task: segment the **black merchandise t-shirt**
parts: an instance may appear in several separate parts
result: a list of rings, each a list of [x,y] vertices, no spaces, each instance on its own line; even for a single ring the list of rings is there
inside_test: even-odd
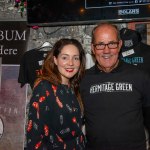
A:
[[[125,62],[136,66],[140,69],[144,71],[149,73],[150,76],[150,45],[145,44],[145,43],[140,42],[132,49],[127,49],[129,50],[123,49],[121,51],[120,58]]]
[[[116,68],[110,73],[106,73],[100,70],[95,66],[88,70],[87,70],[86,74],[81,83],[80,91],[82,96],[83,101],[85,110],[85,120],[88,148],[94,150],[146,150],[146,142],[144,126],[143,121],[142,107],[150,108],[150,79],[148,75],[138,69],[134,66],[123,62],[120,62],[117,68]]]
[[[30,50],[24,53],[24,54],[21,60],[20,66],[18,79],[18,83],[21,83],[21,87],[22,87],[27,83],[29,83],[31,87],[32,89],[33,87],[34,82],[37,77],[38,74],[40,74],[40,70],[42,67],[44,58],[45,58],[48,52],[49,51],[44,51],[36,49],[31,49],[33,50]]]
[[[124,62],[137,66],[137,68],[138,68],[144,71],[144,72],[148,72],[150,76],[150,45],[148,45],[142,42],[142,38],[140,33],[138,31],[126,28],[122,28],[120,31],[120,37],[122,40],[122,46],[120,52],[120,57]]]

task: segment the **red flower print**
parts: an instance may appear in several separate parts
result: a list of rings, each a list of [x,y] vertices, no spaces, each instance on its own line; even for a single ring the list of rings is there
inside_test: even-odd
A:
[[[73,123],[77,123],[76,118],[77,117],[73,117],[72,120]]]
[[[37,102],[33,102],[32,106],[37,110],[39,109],[39,104]]]
[[[56,135],[58,139],[58,141],[63,143],[63,141],[61,137],[56,134]]]
[[[39,118],[39,104],[37,102],[33,102],[32,106],[37,110],[37,118]]]
[[[39,99],[39,102],[43,102],[45,100],[45,96],[41,96]]]
[[[72,131],[72,135],[74,136],[75,135],[75,131]]]
[[[56,96],[57,86],[52,85],[52,88],[55,96]]]
[[[64,144],[64,148],[65,150],[67,146],[65,145],[67,144]]]
[[[59,107],[62,108],[63,108],[63,104],[62,103],[59,99],[60,98],[56,97],[56,101]]]
[[[35,145],[35,148],[36,150],[39,149],[42,143],[41,141],[39,142]]]
[[[45,136],[48,136],[49,134],[49,127],[46,125],[44,125],[44,128]]]
[[[80,142],[83,142],[83,136],[81,134],[80,138]]]
[[[32,128],[32,120],[29,120],[27,128],[28,133]]]
[[[50,94],[48,90],[46,90],[46,96],[49,96]]]

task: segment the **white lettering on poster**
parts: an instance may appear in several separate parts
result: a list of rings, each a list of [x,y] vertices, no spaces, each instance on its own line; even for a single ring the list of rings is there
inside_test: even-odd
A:
[[[5,49],[3,45],[0,45],[0,55],[17,55],[17,49]]]
[[[2,40],[10,42],[15,41],[25,41],[26,39],[26,30],[22,31],[14,30],[0,30],[0,41],[4,41]],[[12,55],[14,56],[18,54],[18,49],[16,48],[5,48],[5,45],[0,45],[0,55],[6,55],[4,56]]]
[[[136,9],[122,9],[118,10],[118,15],[130,15],[128,14],[132,15],[130,14],[134,15],[138,15],[139,13],[139,9],[138,8]]]
[[[3,30],[5,31],[0,30],[0,40],[5,40],[10,41],[15,40],[13,41],[22,40],[26,40],[26,36],[24,35],[26,35],[26,31],[24,31],[21,33],[20,34],[17,30],[13,30],[7,31],[9,30]]]

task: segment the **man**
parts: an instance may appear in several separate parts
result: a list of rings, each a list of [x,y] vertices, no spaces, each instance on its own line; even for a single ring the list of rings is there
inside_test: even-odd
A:
[[[92,43],[91,45],[93,54],[95,55],[96,61],[96,65],[86,71],[86,74],[81,83],[81,92],[85,109],[85,122],[87,141],[87,150],[146,150],[145,126],[150,133],[150,80],[149,76],[136,68],[135,66],[122,62],[118,59],[119,53],[122,43],[119,36],[119,32],[116,26],[108,23],[104,23],[97,26],[93,29],[92,36]]]

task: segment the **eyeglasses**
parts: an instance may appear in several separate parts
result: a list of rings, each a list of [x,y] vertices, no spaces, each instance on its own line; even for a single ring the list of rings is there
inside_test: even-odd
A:
[[[104,50],[106,46],[106,44],[109,49],[114,49],[118,47],[119,43],[120,42],[111,42],[107,44],[101,43],[97,44],[93,44],[94,47],[98,50]]]

